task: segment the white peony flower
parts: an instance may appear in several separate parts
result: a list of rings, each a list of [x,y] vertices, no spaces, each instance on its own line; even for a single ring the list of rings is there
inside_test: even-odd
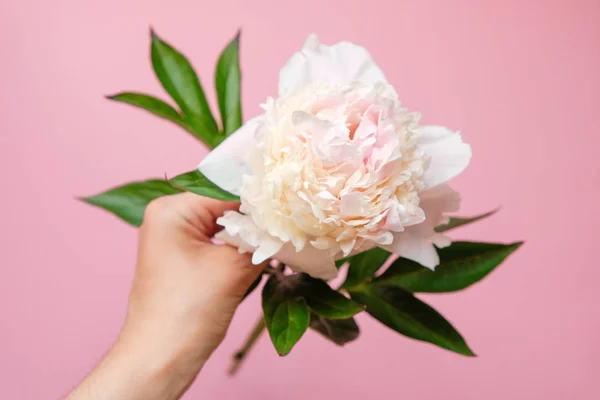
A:
[[[253,252],[253,261],[256,265],[273,256],[296,271],[306,272],[314,277],[328,279],[336,276],[335,260],[379,246],[433,269],[440,262],[434,246],[442,247],[450,244],[450,240],[434,231],[434,227],[447,221],[444,213],[459,210],[459,195],[444,183],[464,170],[471,157],[470,147],[463,142],[460,135],[442,127],[420,126],[418,115],[403,108],[393,87],[389,85],[364,48],[345,42],[330,46],[319,44],[316,36],[311,36],[302,50],[293,55],[280,74],[278,99],[269,98],[263,106],[265,113],[251,120],[210,153],[199,165],[199,170],[220,187],[241,196],[240,212],[228,212],[217,222],[225,228],[217,237],[239,248],[240,252]]]

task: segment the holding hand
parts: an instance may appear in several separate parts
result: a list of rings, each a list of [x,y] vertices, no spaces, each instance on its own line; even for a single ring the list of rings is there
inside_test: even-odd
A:
[[[213,244],[210,239],[220,229],[214,221],[226,211],[238,207],[236,203],[226,203],[188,193],[158,198],[147,207],[139,235],[138,264],[131,292],[126,323],[114,347],[98,367],[68,398],[72,400],[87,399],[175,399],[181,396],[192,382],[206,361],[223,339],[236,309],[250,285],[263,270],[251,264],[249,255],[240,253],[233,247]]]

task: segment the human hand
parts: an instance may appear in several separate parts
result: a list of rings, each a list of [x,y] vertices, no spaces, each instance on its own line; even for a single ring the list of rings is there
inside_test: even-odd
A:
[[[165,399],[178,398],[191,383],[208,358],[223,339],[236,308],[251,284],[261,274],[262,269],[251,264],[249,254],[240,255],[234,247],[212,244],[211,237],[220,229],[214,222],[224,211],[236,208],[236,204],[222,202],[188,193],[158,198],[148,206],[139,233],[138,264],[131,292],[126,322],[117,343],[95,372],[81,385],[88,396],[81,397],[80,386],[69,399]]]

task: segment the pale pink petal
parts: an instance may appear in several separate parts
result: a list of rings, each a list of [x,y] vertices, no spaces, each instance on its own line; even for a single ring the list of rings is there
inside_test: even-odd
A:
[[[401,211],[405,207],[397,203],[390,204],[390,206],[385,224],[385,227],[390,230],[396,232],[402,232],[405,228],[403,222],[401,218]]]
[[[224,227],[226,232],[231,236],[240,236],[243,241],[254,247],[258,247],[260,243],[260,231],[250,216],[242,214],[236,211],[226,211],[223,216],[217,219],[216,223]]]
[[[321,236],[310,242],[315,248],[322,250],[326,250],[331,248],[337,244],[337,242],[332,238],[324,236]]]
[[[284,244],[264,231],[260,230],[254,223],[251,217],[234,211],[229,211],[216,221],[226,228],[214,237],[238,248],[241,253],[248,252],[254,253],[252,258],[253,264],[259,264],[267,259],[272,257],[289,266],[296,272],[305,272],[316,278],[331,279],[338,275],[334,260],[329,251],[320,250],[308,244],[298,253],[291,242]]]
[[[313,33],[307,37],[307,38],[304,44],[303,49],[317,50],[318,48],[321,44],[319,39],[317,35]]]
[[[375,134],[377,130],[377,126],[375,122],[368,118],[363,118],[357,128],[355,134],[355,139],[359,139],[361,140],[365,139],[369,136]]]
[[[281,249],[274,257],[274,258],[287,265],[297,272],[304,272],[315,278],[326,279],[334,279],[337,275],[337,270],[334,259],[328,251],[317,249],[308,243],[300,252],[296,252],[295,248],[288,242]]]
[[[383,248],[402,257],[415,261],[423,266],[433,270],[439,263],[439,257],[434,246],[429,240],[418,235],[411,233],[407,231],[394,234],[394,242],[388,246],[380,246]]]
[[[317,205],[323,209],[324,210],[331,210],[333,206],[337,200],[337,198],[330,193],[331,192],[325,190],[320,192],[315,196],[317,203]]]
[[[226,230],[222,230],[215,235],[215,239],[217,239],[233,247],[238,248],[238,252],[241,254],[249,253],[253,252],[255,248],[251,246],[246,243],[238,236],[233,236],[228,234]]]
[[[392,232],[382,232],[380,233],[372,233],[374,234],[361,233],[360,236],[361,237],[365,239],[373,242],[377,244],[378,245],[388,245],[392,244],[394,240],[394,236]]]
[[[213,239],[217,239],[217,242],[220,241],[225,243],[234,247],[238,247],[238,248],[242,245],[243,241],[242,240],[239,236],[235,235],[235,236],[228,234],[226,230],[224,228],[223,230],[216,233]]]
[[[349,42],[340,42],[331,46],[320,44],[316,35],[310,35],[302,50],[294,54],[280,72],[279,83],[279,94],[284,95],[298,90],[310,83],[318,81],[336,83],[348,83],[357,81],[370,85],[386,81],[382,72],[373,61],[368,51],[364,48]]]
[[[446,219],[444,213],[458,211],[460,204],[460,197],[458,193],[453,190],[447,185],[439,185],[420,194],[420,206],[425,214],[426,219],[421,223],[415,225],[407,226],[404,232],[399,232],[394,234],[394,240],[392,244],[388,246],[381,246],[388,250],[419,263],[424,266],[432,269],[439,264],[439,258],[434,248],[434,244],[440,248],[449,246],[452,242],[449,238],[439,233],[435,232],[435,228]]]
[[[440,184],[444,183],[462,172],[468,166],[471,156],[471,150],[469,145],[463,142],[461,136],[458,132],[454,132],[444,127],[436,126],[425,126],[420,128],[421,134],[417,141],[417,145],[425,154],[429,159],[429,163],[424,172],[423,178],[427,187],[431,188]]]
[[[282,248],[283,244],[280,240],[269,235],[265,234],[266,235],[262,235],[259,247],[255,250],[252,259],[253,264],[259,264],[271,257],[272,257]]]
[[[263,115],[250,120],[209,153],[201,162],[198,167],[198,170],[219,187],[233,194],[239,195],[242,187],[242,176],[251,173],[248,163],[248,157],[256,146],[256,142],[255,133],[263,118]]]
[[[444,248],[449,246],[453,243],[452,242],[450,238],[442,234],[438,233],[435,233],[431,238],[432,241],[434,245],[438,248]]]
[[[364,203],[362,194],[359,192],[351,192],[343,195],[341,199],[341,203],[340,212],[342,216],[353,217],[360,217],[364,209]]]
[[[407,227],[406,231],[433,241],[439,247],[445,247],[450,244],[450,240],[443,235],[435,232],[435,228],[447,221],[446,213],[458,211],[461,200],[459,194],[446,184],[444,184],[425,191],[420,194],[420,206],[425,214],[425,220],[421,223]]]
[[[377,247],[377,244],[372,241],[360,238],[357,242],[357,243],[352,251],[348,256],[352,256],[369,250],[373,248]],[[343,257],[337,257],[337,259],[341,259]]]
[[[283,242],[257,227],[251,217],[234,211],[227,211],[224,216],[217,219],[217,223],[225,228],[224,231],[218,233],[215,237],[229,244],[240,247],[241,252],[253,252],[252,263],[259,264],[276,254],[283,246]]]
[[[344,241],[341,241],[339,244],[341,251],[342,249],[343,257],[347,257],[351,252],[353,249],[356,242],[356,238],[348,240]]]
[[[427,190],[419,194],[420,202],[420,207],[424,210],[426,217],[426,222],[429,222],[434,227],[439,225],[447,218],[442,214],[459,211],[461,200],[459,193],[455,191],[447,184],[442,184]]]

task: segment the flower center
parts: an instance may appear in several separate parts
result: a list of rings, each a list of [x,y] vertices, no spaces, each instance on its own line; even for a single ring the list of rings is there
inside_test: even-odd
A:
[[[402,107],[393,90],[388,85],[367,86],[358,83],[347,85],[321,84],[311,84],[301,91],[267,103],[265,122],[259,129],[257,150],[252,161],[253,175],[247,177],[242,193],[242,211],[253,216],[256,223],[284,242],[291,241],[299,250],[309,243],[315,247],[346,255],[367,242],[383,245],[392,243],[392,233],[402,231],[405,226],[423,221],[424,215],[419,206],[418,193],[422,187],[424,157],[414,144],[418,129],[418,116],[410,113]]]

